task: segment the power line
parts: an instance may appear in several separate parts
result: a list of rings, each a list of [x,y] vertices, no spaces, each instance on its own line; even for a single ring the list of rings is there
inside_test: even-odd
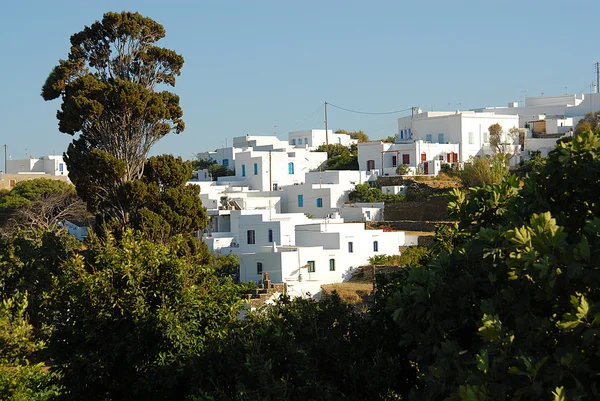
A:
[[[317,109],[305,118],[291,127],[284,130],[281,132],[291,132],[289,131],[295,128],[299,125],[303,123],[312,117],[321,110],[324,106],[325,105],[320,105]]]
[[[377,115],[384,115],[395,114],[410,111],[413,109],[409,108],[401,110],[385,112],[370,112],[360,111],[344,108],[333,104],[328,102],[327,104],[338,109],[343,110],[349,112],[360,114]]]

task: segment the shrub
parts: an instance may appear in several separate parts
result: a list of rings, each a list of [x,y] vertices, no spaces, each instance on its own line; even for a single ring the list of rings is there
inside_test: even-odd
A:
[[[396,169],[396,174],[401,175],[407,175],[410,173],[410,169],[409,165],[405,164],[400,164]]]

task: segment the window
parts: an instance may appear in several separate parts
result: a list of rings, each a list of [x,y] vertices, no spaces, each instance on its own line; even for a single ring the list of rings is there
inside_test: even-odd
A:
[[[247,244],[255,244],[255,230],[248,230],[247,233]]]
[[[307,262],[308,266],[308,272],[310,273],[314,273],[315,271],[315,261],[309,261]]]
[[[316,205],[318,208],[322,208],[323,207],[323,203],[322,198],[317,198],[316,201]]]
[[[228,167],[229,165],[229,160],[227,159],[223,159],[222,164],[224,167]]]
[[[443,154],[440,154],[438,157],[439,161],[443,161],[442,162],[444,161],[444,157]]]
[[[62,172],[64,171],[64,165],[63,163],[59,163],[59,171]]]
[[[254,163],[254,175],[258,175],[258,163]]]
[[[262,274],[263,270],[263,266],[262,262],[257,262],[257,274]]]
[[[338,137],[337,140],[338,144],[341,144],[341,137]]]
[[[427,159],[426,153],[421,153],[421,162],[424,163]]]
[[[293,162],[289,162],[288,165],[288,174],[293,175],[294,173],[294,164]]]
[[[444,143],[444,135],[443,133],[439,133],[438,136],[438,143]]]
[[[483,135],[483,139],[484,143],[489,143],[489,132],[484,132]]]
[[[329,262],[329,270],[331,271],[335,271],[335,259],[330,259]]]
[[[298,207],[303,207],[303,195],[298,195]]]
[[[367,171],[374,170],[375,168],[375,161],[373,160],[367,160]]]
[[[274,230],[270,229],[268,231],[268,242],[272,243],[273,241],[273,231]]]
[[[305,138],[304,143],[307,144],[308,144],[308,138]]]
[[[453,158],[453,162],[456,162],[454,163],[458,162],[458,154],[456,153],[454,153],[452,154]]]
[[[395,167],[397,166],[397,156],[395,155],[393,156],[392,157],[392,166]]]
[[[473,132],[469,132],[468,135],[468,143],[470,144],[474,144],[474,134]]]
[[[244,165],[242,165],[242,177],[245,177],[246,175],[246,166]]]
[[[296,140],[294,139],[293,138],[290,142],[291,145],[295,145],[296,144]]]
[[[349,253],[353,253],[353,242],[348,242],[348,251]]]
[[[373,244],[373,250],[374,252],[378,252],[378,241],[374,241]]]
[[[408,165],[410,165],[410,154],[403,154],[402,157],[402,163]]]
[[[428,142],[432,142],[432,134],[426,134],[426,139],[424,139]]]

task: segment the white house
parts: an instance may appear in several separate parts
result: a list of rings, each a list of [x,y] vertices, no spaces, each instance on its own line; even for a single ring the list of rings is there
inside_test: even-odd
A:
[[[519,127],[519,115],[503,115],[490,112],[458,111],[454,112],[420,112],[410,116],[398,118],[398,128],[402,135],[398,141],[411,140],[421,140],[429,143],[448,144],[458,144],[458,162],[466,162],[470,157],[479,156],[491,152],[485,150],[489,143],[489,126],[498,123],[502,127],[502,131],[506,133],[513,127]],[[409,133],[410,137],[406,137],[405,133]]]
[[[287,213],[305,213],[317,218],[324,218],[339,210],[345,203],[349,201],[348,196],[349,192],[353,190],[356,184],[367,182],[369,177],[365,172],[357,171],[314,171],[305,174],[305,182],[295,185],[290,185],[283,187],[283,191],[281,192],[282,212]]]
[[[236,175],[232,177],[219,177],[218,181],[235,186],[246,186],[253,190],[276,191],[282,186],[298,184],[304,182],[305,173],[319,169],[327,159],[327,152],[312,152],[304,148],[294,148],[267,150],[255,150],[250,148],[236,154],[235,169]]]
[[[345,222],[356,222],[379,221],[384,221],[384,202],[364,203],[356,202],[358,203],[352,203],[344,204],[339,212],[341,217],[343,218]]]
[[[292,146],[302,146],[307,147],[310,149],[315,149],[322,145],[328,144],[340,144],[346,146],[358,143],[358,141],[350,138],[349,134],[337,134],[332,132],[332,130],[327,130],[327,135],[325,129],[314,129],[310,130],[306,130],[291,132],[288,133],[288,143]]]
[[[48,156],[43,156],[39,158],[33,158],[18,160],[6,160],[6,174],[45,174],[55,176],[68,176],[68,171],[62,155],[50,155]]]
[[[345,281],[355,268],[368,263],[369,258],[376,255],[391,254],[398,254],[400,246],[405,245],[405,237],[403,232],[383,232],[383,230],[366,230],[363,223],[347,223],[339,222],[321,222],[295,226],[295,245],[281,246],[273,244],[259,248],[256,252],[240,254],[240,277],[242,281],[256,281],[260,280],[264,272],[269,272],[270,279],[276,282],[317,281],[323,284]]]
[[[459,161],[459,152],[460,146],[456,143],[438,143],[426,142],[422,140],[417,140],[413,142],[395,143],[388,143],[380,141],[371,141],[358,144],[358,155],[359,169],[372,174],[374,173],[382,175],[396,175],[396,170],[399,165],[404,164],[408,165],[414,173],[419,168],[423,174],[430,174],[437,175],[439,172],[443,163],[455,163]]]
[[[295,227],[299,225],[310,224],[321,220],[312,220],[302,213],[287,213],[281,214],[273,210],[256,209],[254,210],[221,210],[217,218],[211,218],[209,227],[212,231],[207,232],[203,238],[211,251],[222,253],[232,252],[236,254],[259,252],[261,247],[270,246],[274,243],[281,245],[295,245]],[[334,217],[329,221],[338,222],[344,222],[338,217]],[[215,225],[214,220],[218,220]]]

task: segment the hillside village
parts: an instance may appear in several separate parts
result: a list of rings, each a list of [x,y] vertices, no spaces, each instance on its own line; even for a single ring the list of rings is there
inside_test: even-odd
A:
[[[272,282],[286,284],[290,294],[319,294],[322,285],[346,281],[359,266],[366,265],[375,256],[397,254],[402,247],[418,245],[420,236],[431,235],[418,230],[385,231],[366,227],[366,222],[393,223],[393,227],[410,227],[391,220],[386,215],[386,202],[362,202],[350,199],[350,194],[360,183],[379,187],[384,194],[403,195],[407,191],[402,179],[434,179],[444,169],[461,168],[473,158],[491,156],[500,150],[490,147],[489,126],[500,124],[502,152],[508,154],[510,165],[513,169],[536,153],[546,156],[560,137],[573,135],[577,123],[600,104],[600,94],[527,97],[523,106],[511,102],[507,107],[486,107],[472,110],[447,112],[434,111],[426,112],[415,106],[409,116],[397,118],[398,130],[393,140],[371,140],[360,142],[347,133],[321,129],[290,132],[286,141],[274,136],[247,135],[233,138],[230,146],[196,153],[197,165],[206,166],[193,172],[193,179],[187,184],[200,186],[200,198],[209,218],[205,231],[195,233],[215,254],[238,255],[240,262],[238,277],[242,282],[261,282],[266,274]],[[61,156],[51,155],[25,160],[8,160],[0,182],[7,189],[22,180],[43,177],[67,180],[68,172]],[[355,148],[358,169],[353,170],[329,170],[327,145]],[[67,227],[81,239],[86,229],[68,221]],[[419,200],[416,206],[427,211],[432,201]],[[417,225],[433,233],[435,222]],[[394,220],[412,220],[410,216],[400,216],[394,212]],[[384,185],[385,181],[395,177],[397,185]]]
[[[297,2],[192,2],[185,4],[139,3],[140,10],[164,19],[165,25],[136,11],[106,12],[99,18],[91,4],[69,11],[55,5],[6,4],[4,30],[11,61],[0,65],[7,76],[3,108],[7,113],[0,180],[0,400],[73,401],[413,401],[600,400],[600,61],[594,64],[596,81],[574,94],[544,96],[543,90],[582,86],[587,77],[585,61],[596,37],[593,24],[580,24],[577,30],[539,29],[538,21],[565,20],[564,11],[525,2],[515,9],[480,1],[477,6],[435,5],[438,12],[418,12],[423,6],[391,2]],[[326,102],[297,124],[279,130],[322,95],[364,106],[350,109]],[[537,62],[561,45],[582,59],[575,63]],[[512,38],[488,28],[505,20],[520,30]],[[63,139],[44,135],[57,121]],[[42,149],[66,150],[62,153],[34,157]],[[504,103],[521,90],[523,102]],[[353,22],[361,29],[344,29]]]

